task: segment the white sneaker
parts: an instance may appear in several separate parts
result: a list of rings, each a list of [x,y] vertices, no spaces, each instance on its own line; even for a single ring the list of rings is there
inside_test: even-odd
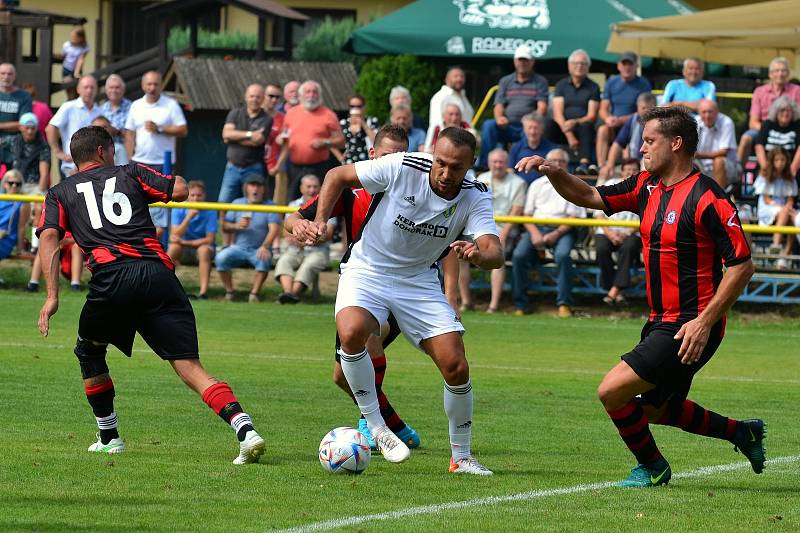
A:
[[[465,457],[456,462],[451,457],[449,469],[449,473],[460,474],[469,474],[485,476],[489,476],[493,475],[493,472],[479,463],[472,455]]]
[[[373,437],[377,445],[378,449],[386,460],[392,463],[399,463],[407,460],[410,456],[410,450],[406,444],[401,440],[385,425],[373,432]]]
[[[240,453],[233,461],[233,463],[238,465],[243,464],[258,463],[260,456],[265,452],[265,442],[261,436],[254,430],[246,432],[246,437],[240,444]]]
[[[97,441],[88,447],[89,452],[101,453],[116,454],[123,453],[125,450],[124,441],[119,437],[110,440],[107,444],[103,444],[98,433],[97,437]]]

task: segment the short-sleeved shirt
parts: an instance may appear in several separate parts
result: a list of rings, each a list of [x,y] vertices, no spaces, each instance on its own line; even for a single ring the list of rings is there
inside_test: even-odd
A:
[[[699,138],[697,149],[698,152],[713,152],[724,149],[728,150],[726,158],[736,162],[737,158],[737,142],[735,132],[735,127],[732,119],[723,113],[719,113],[714,125],[709,128],[699,116],[697,117]]]
[[[65,153],[70,154],[70,141],[73,134],[79,129],[90,126],[92,121],[97,117],[102,115],[102,111],[98,105],[92,105],[91,110],[87,107],[81,98],[76,99],[65,102],[57,111],[49,123],[58,128],[61,139],[62,148]],[[74,163],[66,162],[62,164],[62,169],[75,168]]]
[[[321,106],[312,111],[308,111],[301,104],[291,108],[286,114],[284,125],[289,131],[289,157],[291,162],[296,165],[314,165],[326,161],[330,154],[329,147],[311,148],[311,142],[315,139],[329,139],[334,131],[339,131],[339,122],[334,112],[325,106]]]
[[[601,99],[610,101],[610,113],[614,116],[623,116],[636,113],[636,101],[640,93],[651,92],[652,86],[648,80],[638,75],[629,81],[625,81],[620,75],[613,75],[606,81]]]
[[[507,172],[502,179],[493,179],[491,172],[485,172],[478,176],[477,180],[487,186],[492,198],[492,205],[495,215],[509,215],[513,206],[524,207],[526,192],[528,186],[526,181],[515,173]]]
[[[670,80],[666,85],[662,99],[662,103],[679,102],[695,102],[703,99],[716,100],[716,88],[714,83],[708,80],[700,80],[696,85],[690,85],[684,78]]]
[[[37,235],[49,228],[57,229],[61,239],[68,230],[88,258],[88,268],[94,272],[108,264],[117,264],[122,261],[138,261],[145,260],[160,261],[169,269],[175,268],[156,236],[156,231],[150,216],[148,204],[152,202],[166,202],[171,200],[175,181],[172,176],[163,175],[142,164],[131,163],[123,166],[106,166],[94,165],[66,178],[49,190],[46,196]]]
[[[226,117],[225,124],[232,123],[235,129],[241,131],[255,131],[260,129],[264,130],[265,137],[268,136],[272,126],[272,118],[265,112],[261,109],[253,118],[249,115],[247,108],[243,106],[231,110]],[[253,165],[262,161],[264,153],[264,146],[246,146],[236,142],[229,142],[227,145],[227,160],[231,163],[239,167],[247,167]]]
[[[32,112],[32,99],[31,94],[26,91],[20,89],[16,89],[9,93],[0,90],[0,122],[17,122],[23,113]],[[6,136],[15,134],[17,132],[9,131],[0,131],[0,136]]]
[[[125,125],[126,130],[135,132],[135,148],[132,160],[150,165],[163,165],[166,151],[171,151],[171,161],[174,165],[176,159],[176,137],[158,133],[151,133],[145,129],[145,123],[152,120],[159,129],[168,126],[181,126],[186,125],[186,119],[178,103],[173,99],[162,94],[156,102],[150,103],[146,100],[146,96],[134,101],[131,105]]]
[[[605,213],[609,216],[622,211],[630,211],[639,215],[641,219],[640,227],[647,284],[648,303],[651,309],[649,320],[655,322],[684,323],[697,317],[709,304],[722,280],[722,263],[729,267],[745,262],[750,258],[750,249],[735,206],[720,186],[712,179],[693,168],[692,173],[680,182],[666,188],[659,177],[643,171],[617,184],[597,188],[606,208]]]
[[[0,239],[0,259],[8,257],[16,244],[18,237],[18,227],[22,202],[17,202],[0,200],[0,230],[6,231],[6,235]]]
[[[775,121],[766,120],[762,123],[762,127],[755,141],[755,145],[762,145],[767,152],[777,147],[781,147],[788,153],[790,162],[791,162],[798,145],[800,138],[800,120],[793,121],[785,127],[781,126]]]
[[[544,157],[552,150],[559,147],[546,139],[542,138],[539,144],[536,148],[531,148],[526,137],[524,137],[512,145],[509,154],[509,160],[513,168],[522,158],[536,155]],[[518,175],[524,179],[529,184],[538,179],[542,174],[535,170],[525,172],[519,172]]]
[[[102,115],[108,119],[112,127],[120,131],[120,135],[114,137],[115,143],[120,143],[124,142],[122,135],[132,103],[131,99],[123,98],[117,108],[113,109],[111,102],[107,100],[103,102],[100,107],[102,111]]]
[[[608,217],[601,211],[595,211],[595,218],[598,218],[617,221],[623,221],[627,222],[631,221],[639,222],[639,216],[633,212],[627,211],[618,212]],[[612,226],[608,228],[627,235],[638,233],[635,228],[624,226]],[[616,177],[612,177],[605,182],[604,185],[613,185],[622,181],[625,178]],[[596,227],[595,234],[599,235],[604,234],[604,227]]]
[[[362,161],[355,164],[355,169],[362,186],[374,196],[360,235],[342,261],[342,270],[359,269],[385,273],[390,272],[400,277],[411,277],[423,273],[450,251],[448,246],[462,234],[473,239],[489,234],[498,235],[492,212],[491,196],[486,186],[474,180],[470,170],[465,178],[458,195],[451,200],[440,197],[432,189],[429,181],[432,162],[431,154],[417,152],[390,154],[374,160]]]
[[[0,138],[0,143],[3,153],[2,160],[10,162],[13,168],[21,172],[26,183],[39,183],[40,178],[39,163],[43,161],[49,163],[51,159],[51,152],[49,146],[38,134],[31,143],[26,143],[23,139],[21,134],[17,134],[13,136]]]
[[[620,129],[616,137],[614,142],[623,148],[627,147],[629,150],[629,158],[640,160],[642,156],[640,151],[643,143],[642,134],[644,129],[638,113],[631,116],[623,125]]]
[[[208,233],[216,233],[217,229],[217,215],[216,211],[202,210],[189,222],[187,229],[183,236],[184,240],[193,240],[205,238]],[[171,209],[171,222],[173,227],[180,225],[186,217],[188,209],[184,208]]]
[[[251,220],[247,229],[235,233],[234,243],[238,246],[250,250],[256,250],[263,244],[269,231],[270,224],[281,224],[281,218],[279,214],[275,213],[228,211],[225,217],[225,221],[232,223],[238,223],[244,216],[250,216]],[[246,198],[238,198],[231,203],[235,204],[248,204]],[[264,200],[261,205],[273,205],[272,200]]]
[[[67,70],[74,71],[79,58],[90,51],[90,47],[86,45],[82,46],[73,44],[69,41],[65,41],[62,46],[62,67]]]
[[[533,72],[525,82],[519,82],[515,72],[500,79],[494,101],[495,106],[499,104],[504,106],[504,114],[510,123],[520,123],[523,116],[537,110],[537,101],[548,101],[548,84],[546,78]]]
[[[779,96],[787,96],[800,105],[800,85],[792,83],[786,83],[779,94],[775,94],[770,83],[766,84],[758,87],[754,90],[751,101],[750,116],[755,117],[762,122],[766,121],[768,117],[770,107]]]
[[[583,218],[587,215],[585,208],[576,205],[568,201],[557,192],[550,181],[548,177],[542,177],[530,185],[528,189],[524,208],[523,212],[525,216],[531,216],[547,218]]]
[[[566,120],[580,118],[584,116],[588,113],[588,105],[590,101],[600,102],[600,90],[598,84],[586,77],[579,86],[575,86],[571,77],[569,76],[558,81],[555,87],[554,97],[563,97],[564,101],[564,116]]]
[[[409,141],[409,150],[417,151],[420,145],[425,145],[426,131],[419,128],[413,127],[407,132]]]
[[[39,123],[38,130],[43,139],[46,139],[46,128],[53,116],[53,113],[49,105],[40,101],[32,101],[32,112],[37,118]]]

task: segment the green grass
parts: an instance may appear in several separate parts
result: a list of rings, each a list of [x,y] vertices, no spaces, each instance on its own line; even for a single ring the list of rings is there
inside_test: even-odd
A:
[[[478,457],[497,474],[490,478],[448,476],[447,422],[442,409],[442,381],[431,362],[401,338],[390,349],[385,389],[400,414],[421,433],[423,444],[406,464],[390,465],[377,455],[363,476],[331,476],[321,469],[315,455],[320,438],[333,427],[356,424],[357,410],[331,382],[333,328],[332,305],[226,304],[216,300],[196,303],[202,360],[211,373],[228,381],[268,441],[264,464],[237,468],[230,463],[238,450],[232,433],[139,339],[132,360],[111,348],[108,359],[117,391],[116,407],[128,452],[118,456],[95,456],[84,451],[94,438],[95,424],[83,394],[78,366],[72,351],[83,294],[64,293],[48,339],[40,339],[35,324],[43,296],[0,289],[0,429],[0,531],[262,531],[412,507],[619,480],[634,464],[596,398],[596,387],[603,375],[638,338],[642,320],[597,317],[562,320],[542,315],[519,317],[466,313],[467,349],[475,391],[474,446]],[[759,477],[746,468],[675,480],[665,488],[638,491],[607,488],[359,524],[341,531],[521,531],[699,531],[797,531],[800,527],[799,462],[770,465]],[[798,455],[800,440],[797,412],[800,404],[800,320],[737,316],[731,322],[722,348],[697,378],[691,397],[706,407],[734,417],[762,417],[769,423],[768,457]],[[730,445],[657,426],[653,433],[676,473],[744,460]]]

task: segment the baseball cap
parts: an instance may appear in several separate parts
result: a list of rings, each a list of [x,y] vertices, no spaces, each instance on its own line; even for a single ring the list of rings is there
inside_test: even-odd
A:
[[[39,123],[38,118],[34,114],[30,112],[26,112],[20,117],[19,122],[20,125],[38,127]]]
[[[526,45],[521,45],[516,48],[514,55],[514,59],[533,59],[533,55],[530,47]]]
[[[631,51],[627,51],[619,55],[619,62],[623,62],[628,61],[633,63],[637,63],[638,62],[638,58],[637,54]]]
[[[244,181],[245,184],[252,183],[256,183],[261,185],[265,185],[265,181],[263,177],[258,174],[254,173],[249,173],[246,177]]]

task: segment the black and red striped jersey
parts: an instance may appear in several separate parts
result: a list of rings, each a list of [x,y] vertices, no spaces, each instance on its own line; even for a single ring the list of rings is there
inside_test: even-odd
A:
[[[372,200],[372,196],[369,192],[361,188],[355,189],[345,188],[333,208],[330,217],[344,216],[348,244],[358,239]],[[316,196],[300,207],[298,214],[303,218],[309,220],[315,220],[318,200]]]
[[[102,266],[122,260],[151,260],[160,261],[171,270],[175,267],[156,238],[156,231],[149,213],[148,204],[157,201],[167,202],[171,199],[174,183],[172,176],[166,176],[140,163],[133,163],[123,166],[91,166],[63,180],[47,192],[37,234],[49,228],[58,229],[61,238],[68,230],[86,256],[88,268],[93,271]]]
[[[666,188],[659,177],[644,171],[616,184],[597,188],[609,215],[623,211],[632,211],[640,216],[640,230],[643,246],[642,251],[646,275],[648,300],[651,309],[649,320],[654,321],[683,323],[697,317],[706,307],[714,295],[722,279],[722,265],[731,266],[747,261],[750,257],[750,249],[735,206],[715,181],[694,168],[692,173],[676,184]]]

